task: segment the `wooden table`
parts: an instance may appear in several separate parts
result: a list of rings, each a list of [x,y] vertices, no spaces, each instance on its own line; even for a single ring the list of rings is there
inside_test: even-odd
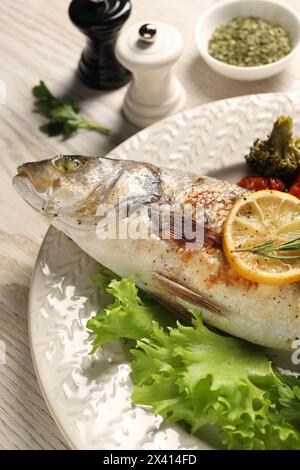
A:
[[[81,86],[74,77],[78,59],[84,44],[84,38],[69,21],[67,11],[69,0],[0,0],[0,48],[1,52],[0,79],[6,86],[6,104],[0,105],[0,153],[1,157],[0,184],[0,339],[6,345],[6,365],[0,365],[0,449],[66,449],[64,440],[49,413],[38,386],[31,359],[28,341],[27,320],[27,304],[30,279],[36,256],[48,225],[45,219],[30,209],[12,189],[11,180],[19,164],[26,161],[48,158],[58,153],[85,154],[104,154],[138,130],[125,121],[120,112],[125,89],[110,93],[99,93]],[[215,100],[247,94],[283,91],[291,91],[300,77],[300,64],[297,57],[286,71],[272,79],[251,83],[238,82],[223,78],[210,71],[199,57],[194,40],[194,27],[199,14],[213,4],[224,0],[132,0],[133,10],[130,22],[155,19],[170,22],[180,30],[184,37],[185,43],[184,55],[177,67],[177,72],[187,91],[187,107],[192,107]],[[72,97],[80,102],[84,112],[113,130],[110,138],[83,131],[77,136],[66,142],[47,138],[39,132],[40,117],[32,112],[31,87],[43,78],[55,93]],[[292,6],[300,12],[300,0],[280,0]]]

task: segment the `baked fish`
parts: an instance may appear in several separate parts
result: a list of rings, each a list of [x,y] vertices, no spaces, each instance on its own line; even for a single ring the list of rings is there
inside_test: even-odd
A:
[[[31,206],[50,218],[53,224],[71,238],[90,256],[122,277],[133,275],[137,285],[180,314],[186,316],[188,309],[195,307],[202,310],[204,321],[218,329],[260,345],[287,350],[291,350],[293,341],[300,338],[300,282],[281,287],[266,285],[244,279],[230,266],[222,250],[221,239],[222,228],[227,215],[235,200],[247,192],[238,186],[225,181],[180,171],[159,168],[151,164],[98,157],[70,156],[61,155],[49,160],[24,164],[18,168],[18,174],[14,179],[14,187]],[[190,207],[189,226],[186,231],[177,231],[187,217],[183,211],[184,206]],[[130,226],[141,229],[144,235],[124,236],[124,230]],[[195,211],[198,206],[203,209],[200,217]],[[167,238],[163,227],[168,225]],[[117,220],[113,229],[113,220]]]

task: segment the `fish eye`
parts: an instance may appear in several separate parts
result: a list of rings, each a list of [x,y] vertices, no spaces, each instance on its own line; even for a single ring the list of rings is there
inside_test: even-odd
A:
[[[75,156],[61,155],[59,155],[52,160],[54,167],[60,171],[65,173],[69,173],[77,170],[83,167],[86,162],[86,160]]]

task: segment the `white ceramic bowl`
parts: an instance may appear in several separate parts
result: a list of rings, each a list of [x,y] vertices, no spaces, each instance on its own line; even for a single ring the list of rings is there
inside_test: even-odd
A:
[[[300,17],[293,9],[278,2],[267,0],[235,0],[222,3],[207,10],[200,18],[196,27],[196,40],[201,56],[211,68],[222,75],[233,79],[242,80],[258,80],[268,78],[282,71],[300,49]],[[293,43],[293,50],[286,56],[278,61],[266,65],[251,67],[242,67],[230,65],[213,58],[208,51],[208,47],[209,41],[216,29],[227,23],[234,18],[241,16],[253,16],[261,18],[275,24],[279,24],[289,33]]]

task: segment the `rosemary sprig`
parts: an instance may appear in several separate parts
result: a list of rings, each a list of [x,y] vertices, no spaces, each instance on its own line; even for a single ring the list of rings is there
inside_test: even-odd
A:
[[[273,259],[288,260],[293,260],[300,259],[300,255],[287,255],[284,253],[281,254],[280,252],[285,252],[300,251],[300,237],[297,238],[279,245],[274,245],[274,241],[270,240],[258,244],[251,248],[241,249],[235,250],[232,252],[247,252]]]

